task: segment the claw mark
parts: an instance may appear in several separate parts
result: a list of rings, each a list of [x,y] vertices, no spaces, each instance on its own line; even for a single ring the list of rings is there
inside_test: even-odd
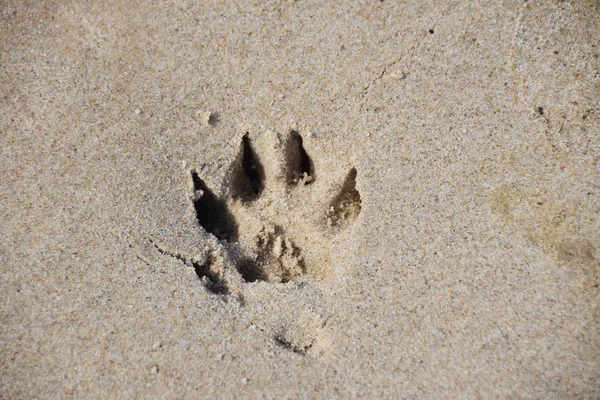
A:
[[[249,202],[256,200],[260,195],[264,188],[264,178],[265,176],[263,167],[259,159],[251,145],[251,141],[247,132],[243,137],[239,155],[237,159],[234,163],[231,170],[232,196],[234,199]]]
[[[335,197],[331,203],[330,208],[327,214],[327,221],[329,226],[334,227],[344,226],[358,217],[360,213],[362,200],[361,199],[360,194],[356,188],[356,182],[357,172],[355,168],[352,168],[346,177],[339,194]]]
[[[288,185],[295,185],[302,181],[305,185],[311,183],[314,179],[312,171],[312,163],[306,151],[303,146],[303,140],[299,133],[295,131],[291,131],[288,138],[285,150],[286,166],[287,168],[286,181]]]
[[[194,190],[194,206],[199,224],[208,232],[220,239],[229,241],[236,240],[238,235],[237,229],[237,225],[226,204],[223,200],[217,198],[213,192],[208,187],[195,170],[191,170],[191,174]]]

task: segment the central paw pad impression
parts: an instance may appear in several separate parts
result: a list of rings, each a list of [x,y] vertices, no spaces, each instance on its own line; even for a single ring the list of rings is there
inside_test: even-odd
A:
[[[304,147],[303,139],[298,132],[292,131],[283,137],[272,132],[252,138],[247,132],[242,138],[239,149],[226,175],[218,195],[213,192],[195,170],[190,171],[194,194],[192,198],[199,224],[208,232],[216,237],[228,250],[240,275],[245,282],[263,281],[282,283],[290,281],[320,280],[332,273],[332,259],[341,252],[336,246],[336,239],[358,216],[361,210],[361,197],[356,187],[357,172],[355,168],[343,168],[338,165],[328,166],[327,173],[314,171],[322,165],[311,159]]]

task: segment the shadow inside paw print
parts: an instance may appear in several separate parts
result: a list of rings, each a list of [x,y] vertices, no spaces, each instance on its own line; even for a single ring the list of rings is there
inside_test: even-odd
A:
[[[314,163],[305,148],[302,136],[294,130],[284,137],[276,134],[258,136],[252,139],[247,132],[242,138],[239,150],[225,177],[220,197],[211,191],[195,170],[190,171],[194,190],[193,200],[198,222],[207,231],[220,240],[237,257],[232,257],[237,270],[245,282],[263,281],[284,283],[289,281],[321,279],[327,275],[333,252],[339,250],[331,247],[331,239],[348,227],[360,214],[362,201],[357,187],[357,170],[351,167],[345,174],[340,170],[318,176],[339,177],[337,181],[318,179],[315,170],[319,163]]]

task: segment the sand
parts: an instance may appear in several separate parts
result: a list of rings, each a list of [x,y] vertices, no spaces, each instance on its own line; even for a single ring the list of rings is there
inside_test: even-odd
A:
[[[596,1],[415,2],[365,1],[360,3],[139,1],[72,2],[0,1],[0,317],[0,398],[598,398],[600,391],[600,170],[600,4]]]

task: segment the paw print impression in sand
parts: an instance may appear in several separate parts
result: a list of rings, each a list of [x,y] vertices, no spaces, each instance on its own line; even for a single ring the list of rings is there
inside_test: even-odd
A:
[[[252,136],[247,133],[242,137],[240,147],[225,177],[219,197],[213,192],[195,170],[191,171],[194,190],[193,200],[198,221],[205,230],[215,236],[227,250],[238,272],[245,282],[264,281],[279,283],[298,281],[322,280],[332,273],[332,259],[344,250],[337,247],[334,240],[357,218],[361,210],[361,197],[356,187],[357,172],[355,168],[336,166],[327,171],[318,171],[319,163],[314,162],[305,149],[302,137],[298,132],[292,131],[284,136],[271,132],[262,135]]]

